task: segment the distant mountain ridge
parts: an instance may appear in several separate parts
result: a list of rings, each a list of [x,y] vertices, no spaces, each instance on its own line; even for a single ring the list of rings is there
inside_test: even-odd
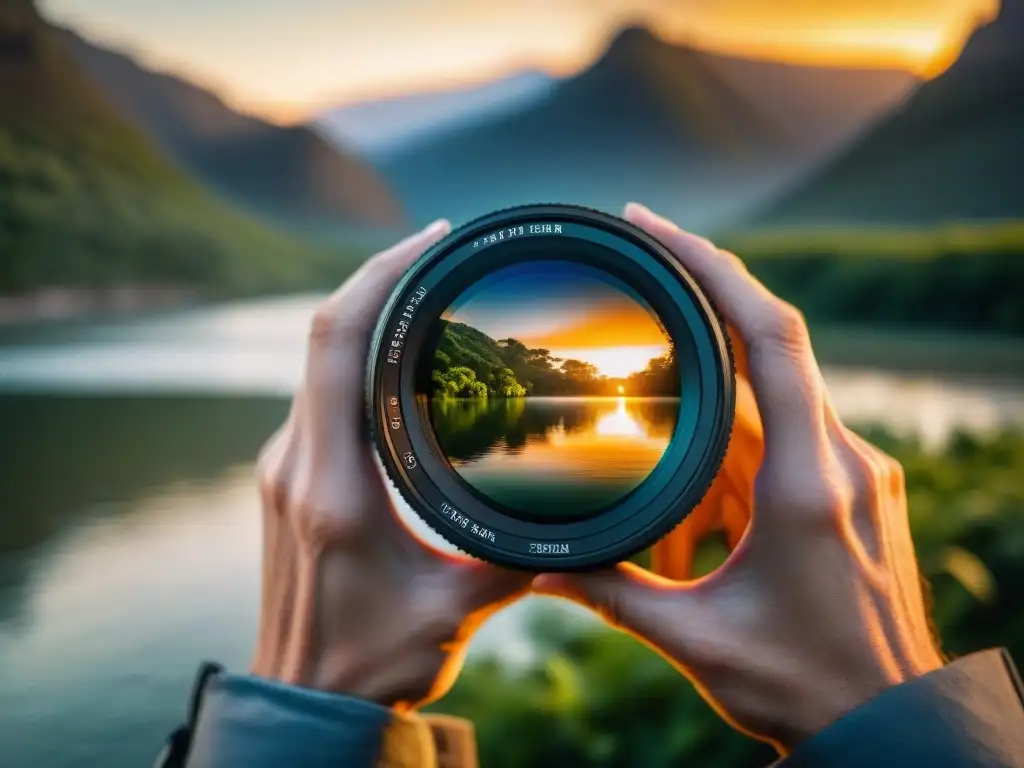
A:
[[[273,222],[295,229],[326,229],[343,224],[388,227],[402,224],[403,209],[386,184],[368,165],[329,143],[304,126],[282,128],[230,109],[216,95],[177,77],[145,69],[129,56],[92,44],[68,29],[61,35],[75,59],[121,113],[133,121],[170,156],[226,198]]]
[[[998,18],[972,35],[958,60],[943,75],[920,86],[902,107],[867,131],[851,148],[751,220],[752,227],[786,227],[873,223],[896,224],[926,224],[944,220],[1006,219],[1024,217],[1024,179],[1019,158],[1024,157],[1024,0],[1005,0]]]
[[[626,200],[640,198],[693,225],[704,225],[761,198],[795,171],[845,140],[853,129],[897,101],[917,80],[907,72],[840,70],[737,59],[665,42],[644,28],[623,29],[599,60],[578,75],[559,82],[547,97],[520,109],[419,142],[377,163],[417,220],[442,215],[469,217],[493,208],[531,201],[567,201],[618,211]]]
[[[556,79],[540,70],[524,70],[505,77],[472,86],[359,102],[330,110],[316,118],[312,124],[314,128],[342,146],[347,146],[371,159],[385,156],[407,144],[484,119],[508,113],[546,97],[556,85]]]

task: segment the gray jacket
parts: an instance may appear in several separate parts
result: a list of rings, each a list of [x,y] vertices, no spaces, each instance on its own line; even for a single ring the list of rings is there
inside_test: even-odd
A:
[[[215,665],[206,665],[199,674],[187,725],[174,732],[156,767],[164,768],[477,768],[473,727],[464,720],[434,716],[400,715],[374,704],[349,697],[293,687],[251,677],[228,675]],[[846,715],[775,764],[775,768],[906,768],[983,768],[1024,767],[1024,687],[1008,653],[997,649],[967,656],[931,674],[890,689]]]

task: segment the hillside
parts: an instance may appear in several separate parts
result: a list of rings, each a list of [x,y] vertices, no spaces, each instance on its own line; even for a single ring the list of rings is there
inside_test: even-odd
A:
[[[922,85],[902,107],[862,136],[849,150],[750,221],[752,227],[881,223],[924,224],[943,220],[1002,219],[1024,217],[1024,180],[1019,161],[1024,153],[1024,0],[1006,0],[997,20],[973,34],[958,61],[941,76]]]
[[[622,30],[599,60],[579,75],[559,82],[549,95],[512,113],[491,118],[412,145],[381,162],[379,166],[418,220],[443,214],[461,219],[497,207],[532,201],[573,201],[616,211],[629,199],[641,199],[695,227],[726,215],[775,189],[794,169],[813,161],[864,121],[892,103],[915,81],[906,73],[828,69],[739,60],[661,41],[644,28]]]
[[[383,228],[402,224],[402,208],[380,177],[361,161],[335,147],[306,127],[279,127],[232,110],[215,95],[181,79],[142,68],[131,57],[93,45],[68,30],[60,34],[77,62],[122,114],[132,121],[174,160],[227,199],[278,224],[302,231],[327,231],[347,224]]]
[[[50,285],[171,284],[226,291],[244,291],[305,284],[327,267],[321,255],[294,245],[215,202],[155,150],[146,137],[120,117],[75,66],[69,55],[29,0],[7,0],[0,7],[0,294],[15,294]]]

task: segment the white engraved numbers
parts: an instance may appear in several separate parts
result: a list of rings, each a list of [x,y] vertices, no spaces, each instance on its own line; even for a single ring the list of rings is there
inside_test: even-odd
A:
[[[428,291],[421,286],[407,299],[407,303],[399,319],[396,323],[387,356],[386,362],[396,365],[400,363],[405,337],[408,331],[410,322],[418,306]]]
[[[525,235],[554,234],[563,234],[563,224],[530,224],[528,225],[519,225],[502,229],[483,236],[474,241],[473,246],[475,248],[486,246]]]
[[[495,535],[492,531],[477,524],[446,502],[442,502],[441,507],[441,512],[456,525],[462,528],[470,531],[481,538],[495,543]]]

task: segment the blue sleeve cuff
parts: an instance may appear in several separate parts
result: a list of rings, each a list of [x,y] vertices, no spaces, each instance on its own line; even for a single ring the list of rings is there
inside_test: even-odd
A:
[[[780,768],[858,768],[865,766],[927,766],[931,768],[1016,768],[1024,765],[1024,695],[1016,668],[1006,651],[997,649],[969,655],[939,670],[890,689],[846,715],[796,749],[791,755],[775,764]]]
[[[375,768],[380,757],[384,735],[393,717],[391,710],[372,703],[349,697],[285,685],[254,677],[223,674],[210,676],[205,687],[186,765],[190,768],[223,768],[241,766],[248,768],[299,766],[306,768]]]

